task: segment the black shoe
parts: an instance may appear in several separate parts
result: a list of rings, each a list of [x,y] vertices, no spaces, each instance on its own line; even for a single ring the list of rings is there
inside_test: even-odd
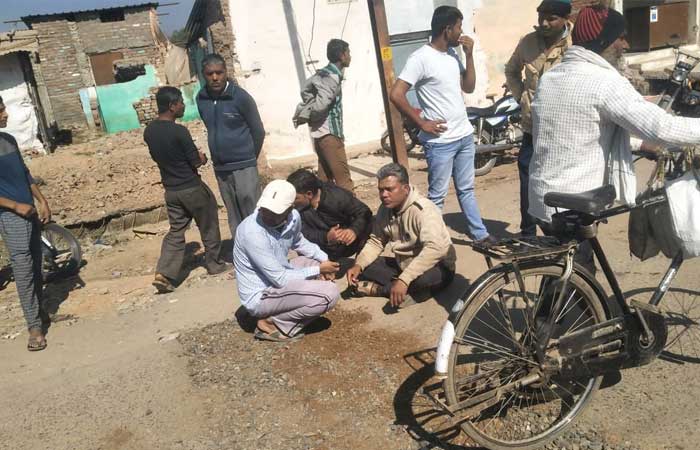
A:
[[[482,239],[472,242],[476,245],[488,248],[498,244],[499,240],[493,236],[491,235],[490,235]]]
[[[229,271],[233,269],[233,265],[226,263],[222,263],[212,268],[207,268],[207,271],[209,275],[216,275]]]

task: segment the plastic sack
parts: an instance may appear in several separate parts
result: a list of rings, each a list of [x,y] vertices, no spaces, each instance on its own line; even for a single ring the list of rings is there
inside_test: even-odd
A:
[[[672,220],[673,230],[683,252],[685,258],[691,258],[700,256],[700,192],[698,184],[698,175],[695,170],[691,170],[683,176],[675,180],[668,182],[666,186],[666,194],[668,198],[669,209]]]
[[[668,258],[674,258],[681,249],[681,243],[675,232],[668,203],[664,202],[643,207],[639,207],[632,210],[629,217],[628,240],[631,253],[643,261],[656,256],[660,251]],[[647,190],[636,199],[638,205],[656,193]]]

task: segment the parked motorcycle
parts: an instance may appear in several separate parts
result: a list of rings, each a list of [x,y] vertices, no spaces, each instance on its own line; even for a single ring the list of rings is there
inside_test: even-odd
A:
[[[498,159],[506,150],[520,146],[523,137],[523,133],[520,127],[521,115],[521,109],[519,104],[506,90],[503,97],[496,102],[495,96],[487,96],[494,104],[484,108],[467,108],[469,119],[475,130],[474,134],[477,147],[475,162],[475,176],[485,175],[491,171],[496,164]],[[409,118],[404,116],[403,123],[405,144],[408,152],[421,145],[418,135],[421,129]],[[386,153],[391,153],[389,134],[387,129],[382,136],[381,141],[382,148]]]
[[[671,110],[677,114],[682,116],[693,117],[700,117],[700,90],[696,90],[695,87],[700,88],[697,81],[689,80],[690,74],[697,66],[700,62],[700,56],[694,55],[677,48],[676,51],[676,62],[672,71],[669,77],[667,87],[661,95],[658,102],[659,106],[666,110]]]

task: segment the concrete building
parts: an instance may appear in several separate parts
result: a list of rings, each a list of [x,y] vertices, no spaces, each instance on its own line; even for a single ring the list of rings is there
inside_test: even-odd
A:
[[[75,135],[101,124],[98,117],[94,122],[86,113],[85,96],[81,102],[80,90],[109,85],[129,80],[146,73],[145,65],[153,65],[157,73],[162,64],[164,53],[157,40],[157,18],[155,13],[158,3],[144,3],[142,4],[85,11],[76,11],[26,16],[21,20],[38,35],[40,58],[34,62],[35,72],[40,73],[39,92],[49,120],[56,128],[69,130]]]

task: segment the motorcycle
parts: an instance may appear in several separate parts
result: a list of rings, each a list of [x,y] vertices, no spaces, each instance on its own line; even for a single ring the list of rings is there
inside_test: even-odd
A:
[[[698,82],[689,79],[691,73],[697,66],[700,62],[700,56],[695,55],[684,51],[676,46],[676,62],[668,80],[666,87],[660,96],[657,105],[667,111],[672,111],[679,115],[689,117],[700,117],[700,91],[694,88],[698,86]]]
[[[488,174],[496,164],[503,152],[521,145],[523,133],[520,127],[521,115],[520,105],[506,89],[502,98],[496,101],[494,95],[487,96],[494,104],[484,108],[469,107],[466,109],[470,122],[475,130],[474,134],[477,147],[475,162],[475,176],[482,176]],[[403,118],[404,137],[407,152],[421,145],[419,138],[420,128],[408,117]],[[382,136],[381,141],[382,148],[386,153],[391,153],[389,134],[387,129]],[[415,110],[420,113],[420,108]]]

